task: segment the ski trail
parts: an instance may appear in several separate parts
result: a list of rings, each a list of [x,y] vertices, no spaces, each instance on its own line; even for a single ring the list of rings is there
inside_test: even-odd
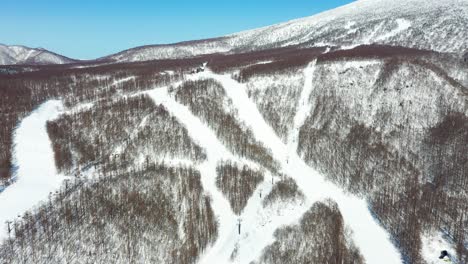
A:
[[[58,175],[56,169],[53,149],[46,128],[46,122],[57,117],[63,107],[61,101],[55,100],[51,100],[44,103],[25,118],[20,123],[14,134],[14,164],[18,169],[16,173],[17,181],[7,188],[0,195],[0,237],[0,241],[8,237],[7,231],[5,227],[5,222],[14,220],[17,216],[22,214],[31,209],[41,201],[47,200],[49,194],[59,188],[65,177]]]
[[[295,179],[298,185],[303,191],[307,198],[305,205],[307,209],[315,202],[328,198],[333,199],[338,205],[345,222],[354,231],[353,238],[361,253],[364,257],[367,263],[380,263],[385,264],[402,263],[401,256],[399,252],[392,243],[390,235],[379,224],[373,217],[370,212],[366,201],[345,193],[341,189],[330,182],[325,180],[323,176],[309,166],[297,155],[296,150],[292,150],[285,145],[276,135],[274,131],[266,122],[256,106],[249,98],[243,85],[234,80],[228,75],[219,75],[209,72],[205,72],[198,75],[201,78],[212,78],[220,82],[223,86],[228,96],[237,110],[239,118],[247,124],[252,130],[256,138],[272,150],[275,158],[282,164],[283,172]],[[266,245],[259,243],[255,245],[257,250],[261,251]],[[302,113],[308,110],[299,108],[298,113]],[[237,251],[241,252],[246,249],[240,247]],[[264,234],[263,235],[270,236],[270,234]]]
[[[236,228],[236,223],[237,219],[232,210],[228,201],[216,186],[216,166],[219,161],[232,158],[231,159],[236,160],[218,139],[215,133],[197,117],[185,106],[178,103],[168,95],[167,88],[160,88],[147,92],[155,103],[164,105],[173,116],[174,116],[187,128],[192,139],[199,144],[204,147],[207,153],[207,161],[200,164],[198,168],[202,176],[201,179],[204,189],[211,195],[211,204],[218,221],[218,238],[214,244],[201,258],[200,263],[223,263],[229,256],[225,247],[229,241],[234,239],[232,230]]]
[[[167,93],[167,89],[161,88],[148,93],[155,102],[163,105],[189,129],[192,138],[206,148],[209,160],[197,167],[203,176],[202,181],[203,185],[213,196],[213,210],[220,220],[220,228],[219,237],[215,244],[201,258],[200,263],[229,263],[232,255],[238,245],[242,244],[243,250],[236,252],[236,263],[247,263],[260,257],[261,251],[257,249],[259,244],[266,246],[274,241],[274,232],[279,226],[293,223],[307,210],[306,206],[291,204],[268,210],[264,210],[260,193],[263,193],[263,197],[269,193],[272,187],[271,178],[276,182],[279,178],[266,172],[265,179],[256,189],[240,216],[234,215],[226,199],[215,185],[216,177],[216,165],[218,161],[228,159],[237,160],[254,168],[259,167],[256,164],[233,156],[217,138],[216,134],[205,124],[192,114],[188,108],[174,101]],[[239,218],[242,222],[241,234],[239,234],[237,225]]]
[[[296,114],[294,118],[294,125],[292,130],[290,133],[288,140],[288,144],[292,149],[297,150],[298,144],[298,140],[299,130],[305,121],[309,114],[312,107],[309,99],[314,87],[313,84],[313,76],[315,71],[316,63],[316,59],[305,68],[304,73],[305,78],[304,79],[304,86],[300,96],[298,107]]]
[[[266,246],[272,244],[275,240],[274,233],[279,227],[294,224],[308,209],[304,203],[295,202],[291,203],[277,203],[263,208],[263,199],[272,189],[273,185],[270,179],[272,176],[267,174],[265,179],[257,188],[253,195],[249,200],[240,217],[242,225],[240,234],[236,233],[237,239],[230,242],[230,246],[225,247],[237,251],[232,260],[235,263],[250,263],[260,258],[263,250]],[[275,183],[279,178],[274,178]],[[227,260],[223,263],[226,263],[230,260]],[[262,192],[262,197],[259,196]]]

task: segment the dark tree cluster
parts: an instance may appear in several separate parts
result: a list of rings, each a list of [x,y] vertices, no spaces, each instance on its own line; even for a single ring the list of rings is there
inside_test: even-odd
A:
[[[186,128],[179,123],[162,105],[157,105],[147,96],[139,96],[115,100],[105,100],[96,102],[93,107],[85,111],[64,115],[57,119],[47,123],[48,132],[52,140],[55,153],[56,164],[60,171],[68,173],[75,169],[85,168],[97,164],[105,164],[104,169],[113,169],[114,165],[137,164],[140,159],[146,161],[146,157],[165,159],[184,158],[196,161],[201,161],[205,159],[206,155],[203,149],[192,141]],[[117,148],[122,150],[116,153]]]
[[[264,179],[263,172],[254,170],[245,165],[240,165],[230,161],[225,162],[221,162],[216,169],[217,172],[216,185],[228,199],[235,214],[240,215],[247,204],[248,201],[252,196],[256,188]]]
[[[217,225],[210,203],[210,198],[205,195],[200,180],[199,172],[191,168],[182,167],[178,168],[155,164],[146,169],[115,175],[107,174],[94,181],[76,181],[55,194],[48,202],[12,222],[10,239],[6,240],[0,248],[0,263],[32,263],[36,264],[61,263],[195,263],[200,255],[217,238]]]
[[[337,50],[320,55],[318,58],[319,62],[330,61],[345,60],[356,59],[360,60],[365,59],[385,59],[390,58],[403,57],[407,59],[430,55],[435,53],[435,52],[413,48],[398,46],[371,44],[373,45],[361,45],[351,49],[347,49]]]
[[[0,121],[2,125],[0,129],[0,186],[7,184],[13,175],[12,152],[13,131],[20,121],[36,107],[46,100],[53,98],[61,98],[67,106],[74,106],[81,103],[98,100],[106,100],[124,93],[129,93],[166,85],[181,78],[183,74],[194,62],[180,60],[156,63],[124,64],[88,66],[81,68],[73,64],[65,66],[57,65],[50,65],[23,67],[19,66],[5,66],[1,67],[4,71],[0,71]],[[167,74],[170,69],[173,74]]]
[[[0,74],[0,160],[0,186],[9,184],[13,173],[12,155],[13,139],[13,132],[20,120],[26,116],[37,106],[46,99],[57,95],[56,91],[47,89],[47,87],[42,87],[40,83],[36,83],[32,81],[17,79],[3,78]]]
[[[274,204],[281,203],[296,202],[300,202],[304,200],[305,196],[299,188],[296,183],[292,178],[286,177],[282,177],[281,180],[276,182],[272,189],[264,199],[263,202],[263,207],[267,207]]]
[[[459,86],[453,85],[449,88],[425,88],[422,75],[426,76],[427,70],[437,74],[433,69],[412,61],[406,61],[406,66],[383,63],[385,73],[379,75],[370,98],[347,98],[340,95],[340,89],[349,89],[342,84],[324,85],[318,86],[310,98],[313,108],[304,125],[300,128],[298,151],[308,163],[320,170],[332,180],[355,194],[367,197],[376,216],[395,238],[407,262],[412,263],[422,263],[421,254],[421,235],[426,232],[435,232],[442,231],[457,247],[457,254],[460,262],[466,261],[467,255],[468,221],[468,197],[466,193],[468,186],[466,147],[467,143],[468,119],[465,114],[458,112],[460,108],[453,96],[444,96],[452,89],[459,96],[464,96]],[[419,96],[426,89],[432,89],[439,98],[436,105],[415,109],[410,100],[403,101],[403,92]],[[369,101],[388,96],[389,90],[396,95],[391,100],[396,101],[394,105],[378,105],[371,117],[371,125],[358,121],[359,115],[371,115],[367,112]],[[402,67],[413,74],[413,83],[402,86],[397,80]],[[434,127],[422,127],[417,123],[427,119],[432,120],[442,120]],[[348,83],[350,89],[359,89],[352,83]],[[446,75],[438,75],[442,78],[451,78]],[[413,92],[409,89],[422,89]]]
[[[243,80],[247,81],[251,76],[260,74],[263,75],[268,75],[273,74],[278,71],[291,70],[302,68],[310,61],[326,50],[326,47],[321,47],[303,48],[296,46],[287,46],[289,47],[273,48],[255,51],[245,51],[241,53],[224,55],[212,55],[207,58],[208,66],[215,72],[221,73],[232,72],[240,70],[240,74],[238,76],[239,80]],[[266,61],[271,61],[271,63],[263,64]]]
[[[365,262],[358,249],[353,243],[351,235],[344,225],[344,222],[336,203],[329,201],[315,203],[302,217],[299,224],[278,229],[275,234],[276,241],[265,249],[258,263],[273,264],[314,263],[328,263],[357,264]]]
[[[291,128],[294,122],[294,117],[296,113],[301,93],[304,83],[303,69],[299,70],[289,70],[277,71],[269,75],[255,75],[255,78],[250,78],[246,83],[249,97],[257,104],[257,108],[264,118],[267,123],[273,128],[278,136],[286,143]]]

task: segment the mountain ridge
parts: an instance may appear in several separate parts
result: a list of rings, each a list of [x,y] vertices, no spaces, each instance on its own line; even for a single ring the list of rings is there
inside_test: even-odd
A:
[[[361,0],[311,16],[288,21],[255,29],[248,30],[213,38],[183,41],[175,43],[147,45],[131,48],[90,61],[95,63],[132,62],[166,59],[179,59],[217,53],[232,54],[282,47],[295,46],[304,47],[333,47],[337,49],[348,49],[361,45],[379,44],[431,50],[444,53],[465,54],[468,50],[468,40],[464,37],[466,33],[464,29],[468,28],[468,2],[460,0],[434,1],[429,2],[418,0],[401,1],[379,0]],[[61,63],[69,63],[78,61],[47,51],[53,55],[62,57]],[[6,64],[4,59],[0,57],[0,64]],[[51,64],[55,61],[51,60],[42,64]],[[25,61],[19,61],[13,64],[24,64]]]
[[[0,65],[36,65],[59,64],[67,64],[71,63],[78,62],[78,60],[72,59],[48,50],[41,48],[32,48],[21,45],[10,45],[0,44]]]

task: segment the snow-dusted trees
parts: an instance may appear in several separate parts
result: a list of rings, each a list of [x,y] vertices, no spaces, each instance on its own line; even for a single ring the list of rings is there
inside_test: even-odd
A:
[[[316,203],[310,210],[306,212],[297,225],[283,227],[275,232],[276,241],[265,249],[259,263],[271,264],[316,263],[333,263],[354,264],[365,263],[357,248],[353,243],[349,232],[344,225],[343,219],[336,204],[330,201]]]
[[[214,130],[218,137],[224,145],[234,153],[242,157],[248,158],[262,165],[266,168],[274,172],[278,169],[278,164],[272,157],[270,151],[254,138],[252,131],[243,124],[238,121],[236,116],[237,114],[230,102],[226,97],[225,92],[222,86],[214,80],[208,79],[199,81],[189,81],[185,82],[174,90],[176,100],[181,103],[188,106],[193,113],[205,122]]]
[[[274,184],[273,188],[263,200],[263,206],[266,207],[277,203],[300,202],[305,198],[303,193],[299,189],[299,188],[294,180],[288,177],[282,177],[282,179]]]
[[[189,167],[170,167],[158,164],[143,170],[114,175],[109,174],[91,182],[77,181],[55,195],[50,201],[31,213],[26,214],[14,222],[15,235],[11,240],[5,241],[0,250],[0,262],[5,263],[35,263],[39,264],[56,263],[194,263],[205,248],[217,238],[217,226],[210,204],[210,199],[205,195],[201,185],[199,172]]]
[[[22,82],[5,78],[0,78],[0,153],[0,187],[11,177],[12,155],[11,151],[12,147],[12,133],[19,119],[25,116],[33,108],[33,104],[31,101],[31,92]]]
[[[76,113],[64,115],[58,119],[48,123],[48,131],[53,143],[57,165],[60,170],[67,172],[74,168],[83,168],[103,163],[105,169],[112,169],[113,165],[132,164],[138,164],[147,157],[156,158],[184,158],[196,161],[204,160],[206,155],[201,147],[193,143],[188,135],[188,131],[161,105],[156,105],[146,96],[139,96],[126,99],[98,101],[91,109]],[[118,146],[122,151],[115,151]]]
[[[1,125],[0,130],[0,186],[11,177],[12,161],[11,149],[12,145],[12,132],[20,120],[46,99],[61,97],[67,106],[73,106],[85,102],[111,98],[122,92],[129,92],[145,90],[155,86],[163,86],[182,78],[183,72],[200,61],[180,60],[178,61],[168,61],[111,65],[103,65],[92,67],[75,68],[71,65],[55,66],[33,66],[29,67],[13,66],[3,66],[0,72],[0,121]]]
[[[264,177],[263,172],[254,170],[250,168],[246,165],[242,166],[230,161],[219,163],[217,169],[217,174],[216,185],[228,199],[233,211],[238,215],[240,215],[259,183],[263,181]]]
[[[382,224],[393,236],[408,263],[421,263],[421,233],[442,230],[456,246],[461,263],[467,261],[467,171],[468,121],[466,105],[467,88],[466,69],[453,60],[444,60],[451,54],[439,55],[412,49],[384,46],[363,46],[348,50],[334,50],[322,55],[323,49],[303,49],[289,48],[241,54],[203,56],[186,60],[170,60],[76,68],[70,66],[25,68],[23,73],[0,74],[0,177],[9,177],[11,173],[11,134],[18,121],[42,101],[51,98],[62,98],[68,106],[85,106],[47,124],[54,146],[58,166],[63,172],[93,176],[95,181],[73,183],[38,209],[11,223],[15,236],[0,248],[0,260],[7,263],[93,262],[100,256],[105,263],[160,262],[192,263],[216,236],[216,226],[208,197],[202,193],[198,172],[192,168],[172,168],[158,164],[165,159],[182,160],[195,165],[205,160],[205,150],[190,139],[188,131],[162,106],[156,105],[146,97],[132,96],[134,92],[183,81],[182,85],[173,88],[171,95],[213,129],[217,137],[233,154],[257,163],[276,174],[282,170],[269,151],[239,119],[223,88],[213,80],[184,81],[183,74],[204,62],[215,71],[229,73],[246,84],[250,95],[267,121],[284,140],[291,134],[290,129],[303,83],[302,70],[312,59],[318,58],[310,104],[312,108],[299,133],[298,153],[311,166],[348,191],[367,198],[371,208]],[[361,257],[346,238],[346,229],[337,209],[333,204],[318,204],[305,215],[300,225],[277,231],[277,241],[266,250],[261,263],[281,262],[360,263]],[[229,198],[235,211],[240,212],[263,175],[255,170],[243,168],[238,164],[224,163],[218,166],[218,185]],[[284,176],[264,199],[265,210],[281,202],[299,201],[303,195],[294,181]]]
[[[322,56],[314,79],[318,83],[310,99],[312,107],[309,116],[300,130],[298,151],[308,163],[319,169],[332,180],[354,193],[368,197],[374,211],[382,223],[397,240],[405,258],[411,263],[420,263],[421,242],[420,237],[423,232],[436,232],[443,229],[457,245],[466,244],[466,217],[468,198],[463,190],[467,189],[466,159],[467,123],[465,100],[466,94],[458,82],[433,63],[431,57],[422,57],[426,52],[386,48],[366,50],[363,46],[355,51],[344,51]],[[466,250],[459,246],[458,253],[460,258],[466,258]],[[352,63],[342,57],[353,57]],[[375,60],[384,57],[390,58],[383,61]]]
[[[304,75],[302,69],[287,69],[285,70],[271,72],[271,74],[263,74],[253,75],[248,78],[243,80],[246,84],[249,97],[256,103],[259,110],[264,118],[282,140],[286,142],[290,129],[293,125],[294,117],[302,89],[304,85]]]

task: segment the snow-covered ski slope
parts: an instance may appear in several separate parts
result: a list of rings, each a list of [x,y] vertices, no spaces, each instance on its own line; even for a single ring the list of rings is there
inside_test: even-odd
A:
[[[55,100],[51,100],[44,103],[23,120],[21,122],[15,132],[14,137],[14,164],[17,168],[16,176],[18,181],[6,188],[4,192],[0,193],[0,225],[4,227],[6,221],[11,221],[20,215],[31,209],[42,201],[47,201],[50,192],[53,192],[60,187],[64,177],[57,174],[52,146],[46,128],[46,122],[57,117],[63,108],[61,101]],[[0,241],[8,236],[6,228],[0,228]]]
[[[188,108],[178,103],[168,95],[166,88],[159,88],[148,93],[155,103],[164,105],[172,115],[174,115],[181,123],[185,125],[189,132],[192,139],[205,148],[207,153],[207,161],[198,166],[202,176],[201,179],[203,187],[211,196],[213,210],[217,218],[218,224],[218,240],[215,244],[214,249],[223,244],[231,239],[230,234],[230,226],[236,218],[227,200],[216,186],[216,169],[217,163],[223,159],[231,159],[235,158],[230,153],[217,138],[214,132],[201,122],[198,118],[194,116]]]
[[[112,61],[127,62],[172,58],[183,58],[212,53],[234,53],[295,45],[306,47],[331,46],[346,49],[365,44],[376,44],[400,46],[446,52],[464,53],[468,48],[468,40],[466,36],[468,25],[468,1],[464,0],[360,0],[344,6],[309,17],[294,20],[257,29],[245,31],[218,38],[164,45],[145,46],[127,50],[104,58]]]
[[[304,85],[300,95],[298,111],[297,112],[294,119],[294,126],[290,133],[288,140],[288,144],[290,147],[290,151],[295,151],[298,145],[299,129],[303,124],[309,114],[312,107],[310,104],[309,98],[312,92],[314,87],[313,79],[314,71],[315,73],[316,60],[312,61],[304,71],[305,80],[304,81]]]
[[[208,155],[208,161],[199,166],[202,176],[202,181],[204,188],[212,197],[212,205],[219,222],[219,235],[217,241],[203,254],[199,263],[249,263],[260,258],[264,248],[274,242],[274,231],[283,226],[297,223],[300,218],[315,202],[324,200],[329,198],[336,201],[343,216],[346,225],[353,230],[353,240],[359,248],[367,263],[402,263],[401,256],[392,241],[388,233],[379,224],[370,212],[366,201],[343,192],[340,188],[325,180],[323,176],[306,164],[296,153],[296,149],[290,144],[284,144],[262,117],[255,104],[249,99],[244,86],[233,79],[228,75],[218,75],[208,71],[195,75],[191,79],[199,79],[212,78],[221,83],[237,111],[239,119],[252,129],[255,137],[266,146],[272,150],[274,158],[280,162],[283,173],[295,180],[306,196],[304,203],[292,204],[274,209],[263,208],[259,192],[266,194],[271,190],[272,185],[271,180],[273,175],[267,175],[250,199],[243,213],[238,218],[233,214],[228,203],[216,186],[216,163],[222,159],[236,159],[216,138],[215,133],[205,124],[191,113],[188,108],[176,102],[167,92],[167,88],[158,88],[148,93],[155,102],[164,105],[180,122],[186,126],[194,140],[206,148]],[[297,125],[305,119],[311,105],[301,104],[298,110]],[[310,80],[313,74],[314,61],[304,72]],[[303,96],[307,97],[312,88],[305,84]],[[242,224],[242,232],[238,234],[238,219]]]
[[[424,235],[422,239],[422,255],[425,261],[429,264],[448,263],[443,260],[439,259],[440,254],[442,249],[447,250],[450,256],[456,256],[455,251],[454,245],[449,243],[441,232],[436,232],[438,233]]]

